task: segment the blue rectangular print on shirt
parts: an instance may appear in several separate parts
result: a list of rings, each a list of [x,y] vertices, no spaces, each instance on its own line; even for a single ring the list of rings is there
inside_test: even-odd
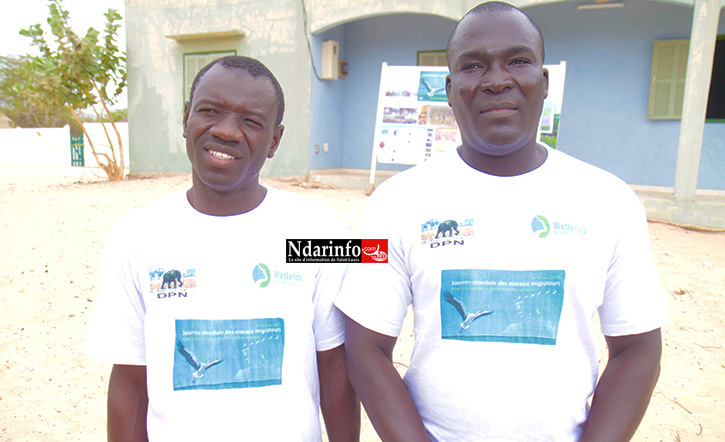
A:
[[[174,390],[203,389],[225,389],[258,387],[281,384],[284,346],[284,321],[280,318],[259,318],[261,319],[207,320],[176,320],[176,335],[174,353],[173,384]]]
[[[521,271],[470,269],[442,270],[440,303],[442,339],[477,341],[555,345],[564,297],[565,272],[561,270],[543,270]]]

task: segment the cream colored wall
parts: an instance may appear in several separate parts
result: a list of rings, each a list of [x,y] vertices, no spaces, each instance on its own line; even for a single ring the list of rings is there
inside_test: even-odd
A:
[[[183,56],[188,53],[236,50],[236,54],[254,57],[266,64],[277,76],[286,94],[287,109],[284,123],[286,127],[279,156],[270,162],[264,173],[268,175],[290,175],[306,173],[309,112],[309,63],[302,25],[301,2],[294,0],[239,1],[186,0],[126,0],[129,96],[129,115],[132,170],[142,172],[189,170],[182,133],[183,102],[189,98],[183,96]],[[243,37],[218,37],[228,31],[245,33]],[[217,37],[183,39],[191,33]]]

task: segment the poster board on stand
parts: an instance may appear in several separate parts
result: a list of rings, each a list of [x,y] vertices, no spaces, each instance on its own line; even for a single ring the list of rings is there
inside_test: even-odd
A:
[[[381,69],[381,74],[371,166],[369,194],[374,190],[375,174],[378,163],[412,165],[419,164],[442,152],[455,148],[460,144],[460,136],[452,110],[448,105],[445,88],[445,79],[448,74],[447,67],[417,66],[390,66],[383,62]]]

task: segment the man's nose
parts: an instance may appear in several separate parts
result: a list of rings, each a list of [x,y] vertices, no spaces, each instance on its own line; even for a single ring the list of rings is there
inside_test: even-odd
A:
[[[492,66],[485,74],[481,83],[481,87],[484,92],[494,93],[498,94],[510,90],[513,86],[513,80],[509,72],[501,66]]]
[[[210,130],[210,134],[226,141],[236,141],[240,139],[242,135],[242,131],[240,127],[240,121],[235,115],[226,114],[221,116],[212,126]]]

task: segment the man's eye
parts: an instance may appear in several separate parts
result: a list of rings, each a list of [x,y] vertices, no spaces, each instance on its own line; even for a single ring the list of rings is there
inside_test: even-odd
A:
[[[483,67],[483,66],[477,63],[471,63],[464,66],[462,70],[479,69]]]
[[[512,64],[518,64],[516,65],[524,64],[528,64],[531,62],[527,59],[514,59],[512,62]]]
[[[259,121],[251,119],[246,119],[245,121],[246,123],[256,127],[263,127],[263,126]]]
[[[198,109],[198,111],[199,113],[212,114],[216,113],[216,110],[209,108],[202,108]]]

